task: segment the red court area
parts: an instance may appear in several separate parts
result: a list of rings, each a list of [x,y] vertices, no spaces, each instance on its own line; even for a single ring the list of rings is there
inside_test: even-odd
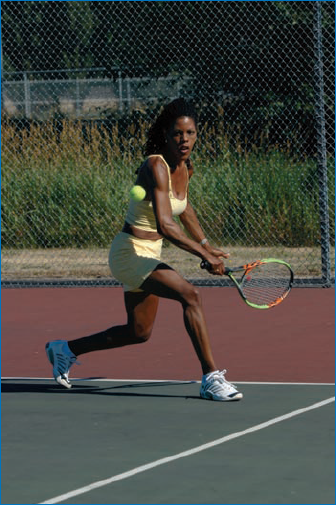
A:
[[[335,305],[333,288],[294,288],[288,297],[281,305],[269,310],[258,310],[248,307],[240,298],[235,288],[201,287],[200,290],[206,315],[214,355],[219,369],[228,369],[227,378],[232,381],[320,382],[334,382],[334,367]],[[74,288],[44,288],[2,289],[2,377],[52,377],[51,367],[46,358],[44,347],[47,340],[70,339],[88,335],[125,322],[126,316],[123,301],[123,293],[121,287]],[[202,372],[183,324],[182,309],[177,302],[162,299],[151,339],[144,344],[97,352],[80,356],[81,366],[73,366],[70,373],[73,378],[145,379],[150,380],[200,380]]]

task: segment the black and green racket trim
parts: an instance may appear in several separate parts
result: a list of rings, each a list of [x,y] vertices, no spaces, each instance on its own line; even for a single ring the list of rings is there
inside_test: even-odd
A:
[[[225,267],[224,271],[224,275],[226,275],[233,281],[237,288],[240,295],[246,304],[250,307],[263,310],[271,308],[277,305],[286,298],[290,291],[293,285],[294,279],[294,274],[292,270],[290,265],[286,262],[282,260],[274,258],[265,258],[267,259],[258,260],[254,262],[243,265],[238,267],[232,268]],[[251,269],[257,266],[266,263],[277,263],[282,264],[287,267],[290,273],[290,278],[288,283],[288,287],[284,294],[276,301],[274,303],[266,304],[259,304],[259,305],[249,301],[245,296],[240,287],[240,285],[236,278],[232,274],[240,271],[245,272],[244,275]],[[200,265],[201,269],[211,270],[211,265],[207,260],[203,260]]]

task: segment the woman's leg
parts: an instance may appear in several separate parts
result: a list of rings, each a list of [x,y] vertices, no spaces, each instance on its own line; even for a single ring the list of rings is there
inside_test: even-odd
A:
[[[127,323],[124,325],[114,326],[101,332],[74,340],[68,341],[68,345],[71,351],[75,356],[94,351],[108,349],[145,342],[148,340],[151,334],[157,311],[159,298],[155,295],[143,292],[125,292],[124,297],[127,316]]]
[[[213,358],[199,292],[195,287],[184,279],[167,265],[161,264],[157,268],[141,286],[144,292],[134,293],[125,293],[125,304],[128,316],[126,325],[113,327],[100,333],[70,341],[56,341],[47,343],[46,349],[49,360],[53,366],[53,374],[56,382],[67,388],[71,387],[69,379],[69,369],[76,360],[77,355],[89,352],[134,344],[147,341],[151,334],[158,306],[159,297],[169,298],[180,302],[183,309],[185,325],[201,365],[203,373],[200,396],[207,399],[222,401],[240,400],[242,396],[235,387],[224,379],[224,372],[218,371]]]
[[[212,355],[207,328],[203,311],[200,294],[196,287],[191,284],[184,279],[176,272],[166,265],[160,264],[157,268],[141,286],[142,289],[158,296],[173,299],[179,301],[183,307],[185,326],[190,337],[197,355],[201,364],[203,375],[201,385],[200,394],[201,398],[218,401],[234,401],[239,400],[244,396],[236,388],[224,378],[225,370],[221,372],[217,369]]]
[[[203,374],[207,374],[216,370],[217,368],[212,354],[207,327],[201,301],[200,293],[197,288],[183,278],[174,270],[164,265],[159,265],[155,271],[151,274],[141,286],[146,292],[151,293],[159,297],[167,298],[176,300],[180,302],[183,309],[184,321],[186,329],[190,337],[195,350],[202,367]]]

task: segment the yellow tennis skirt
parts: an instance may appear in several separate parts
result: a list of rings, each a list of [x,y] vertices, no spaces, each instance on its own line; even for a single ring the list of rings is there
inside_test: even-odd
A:
[[[153,271],[161,261],[162,239],[154,240],[146,240],[137,238],[121,231],[114,239],[111,245],[109,256],[109,264],[112,275],[123,284],[124,291],[141,291],[140,286],[144,281]]]

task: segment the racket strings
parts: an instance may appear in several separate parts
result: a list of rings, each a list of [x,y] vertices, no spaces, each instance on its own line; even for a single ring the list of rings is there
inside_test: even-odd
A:
[[[286,265],[271,263],[266,263],[253,268],[251,271],[246,273],[243,277],[241,285],[241,289],[245,298],[250,302],[259,305],[271,305],[281,301],[288,292],[291,286],[291,273]]]

